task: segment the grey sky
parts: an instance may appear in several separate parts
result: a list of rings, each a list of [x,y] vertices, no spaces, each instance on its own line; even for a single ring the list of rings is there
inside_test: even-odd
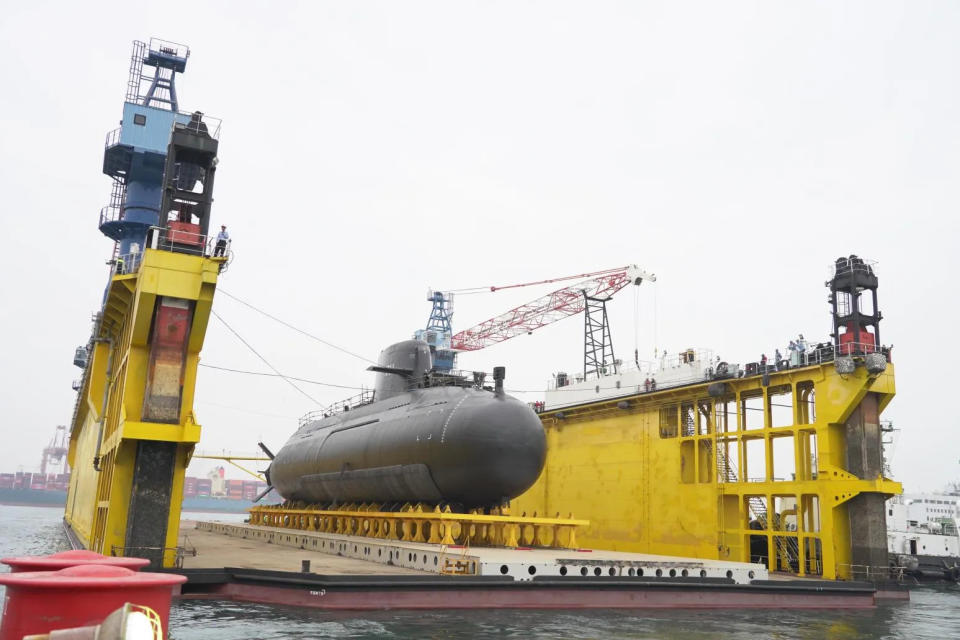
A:
[[[96,228],[98,211],[109,199],[109,179],[100,173],[104,135],[120,119],[131,41],[156,36],[190,45],[192,54],[178,88],[182,107],[224,118],[213,222],[229,224],[237,256],[220,287],[330,341],[374,359],[384,345],[407,337],[427,319],[426,290],[522,282],[636,262],[659,276],[657,287],[640,287],[640,326],[633,326],[633,292],[623,291],[610,306],[615,348],[629,358],[638,334],[641,353],[704,346],[733,361],[755,360],[797,335],[823,339],[830,328],[824,283],[832,258],[854,252],[880,261],[881,338],[894,344],[898,395],[885,414],[900,428],[892,468],[909,490],[933,490],[960,476],[960,422],[937,404],[953,396],[957,179],[960,167],[958,81],[960,6],[953,2],[745,3],[552,2],[212,3],[16,3],[5,7],[0,24],[0,176],[5,249],[0,255],[0,331],[6,337],[0,381],[3,440],[0,471],[33,470],[56,425],[68,423],[74,402],[72,352],[87,336],[104,287],[111,244]],[[313,404],[279,380],[202,369],[196,393],[205,449],[252,450],[258,437],[278,448]],[[373,383],[365,363],[310,341],[219,295],[214,308],[282,372],[351,386]],[[582,361],[582,318],[569,320],[460,359],[464,369],[507,365],[508,389],[541,390],[554,370],[576,370]],[[549,290],[523,290],[458,298],[455,326],[462,329]],[[206,364],[265,372],[266,368],[214,319],[202,355]],[[351,391],[303,385],[321,403],[341,399]]]

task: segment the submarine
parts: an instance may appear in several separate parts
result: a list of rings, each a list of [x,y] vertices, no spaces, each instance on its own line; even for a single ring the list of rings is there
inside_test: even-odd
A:
[[[527,404],[503,392],[504,367],[494,369],[494,387],[484,386],[485,374],[463,375],[434,371],[430,346],[419,340],[404,340],[382,350],[377,365],[368,368],[377,373],[372,399],[300,420],[302,424],[277,453],[266,473],[268,481],[285,500],[316,504],[379,503],[383,509],[418,502],[450,505],[453,510],[496,507],[523,493],[536,482],[545,464],[546,440],[541,420]]]

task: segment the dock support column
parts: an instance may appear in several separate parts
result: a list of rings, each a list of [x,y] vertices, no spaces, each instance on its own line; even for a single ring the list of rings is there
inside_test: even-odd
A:
[[[159,568],[163,565],[171,503],[171,491],[176,462],[177,444],[172,442],[148,441],[138,441],[130,499],[127,510],[125,546],[120,555],[150,559],[152,568]]]
[[[847,502],[850,526],[852,577],[856,579],[869,579],[873,577],[870,570],[883,570],[888,564],[887,537],[885,513],[886,495],[878,493],[861,493]],[[847,470],[861,479],[873,480],[883,476],[882,440],[879,419],[878,395],[869,392],[846,421],[846,454]]]

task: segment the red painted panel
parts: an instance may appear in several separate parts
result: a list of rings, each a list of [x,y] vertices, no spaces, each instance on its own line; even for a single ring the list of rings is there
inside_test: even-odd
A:
[[[174,221],[167,222],[168,232],[168,240],[173,243],[189,245],[202,245],[201,227],[197,224]]]
[[[174,307],[161,304],[158,308],[154,333],[155,337],[154,345],[162,347],[182,347],[185,341],[189,324],[189,308]]]
[[[164,297],[158,301],[152,333],[151,346],[143,410],[143,420],[174,423],[179,420],[180,410],[180,396],[182,388],[187,340],[191,323],[192,309],[189,301]]]

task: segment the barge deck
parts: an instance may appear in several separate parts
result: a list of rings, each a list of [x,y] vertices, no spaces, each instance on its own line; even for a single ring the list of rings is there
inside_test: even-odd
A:
[[[668,608],[712,609],[723,608],[867,608],[875,606],[881,594],[873,583],[830,581],[769,576],[761,565],[605,551],[552,549],[462,548],[309,532],[281,530],[244,523],[184,522],[181,544],[196,554],[184,557],[182,568],[171,570],[189,577],[179,596],[183,598],[209,598],[332,609],[370,610],[377,609],[546,608],[558,609],[623,608],[651,609]],[[465,575],[452,575],[450,568],[458,566]],[[465,573],[472,561],[474,573]]]

